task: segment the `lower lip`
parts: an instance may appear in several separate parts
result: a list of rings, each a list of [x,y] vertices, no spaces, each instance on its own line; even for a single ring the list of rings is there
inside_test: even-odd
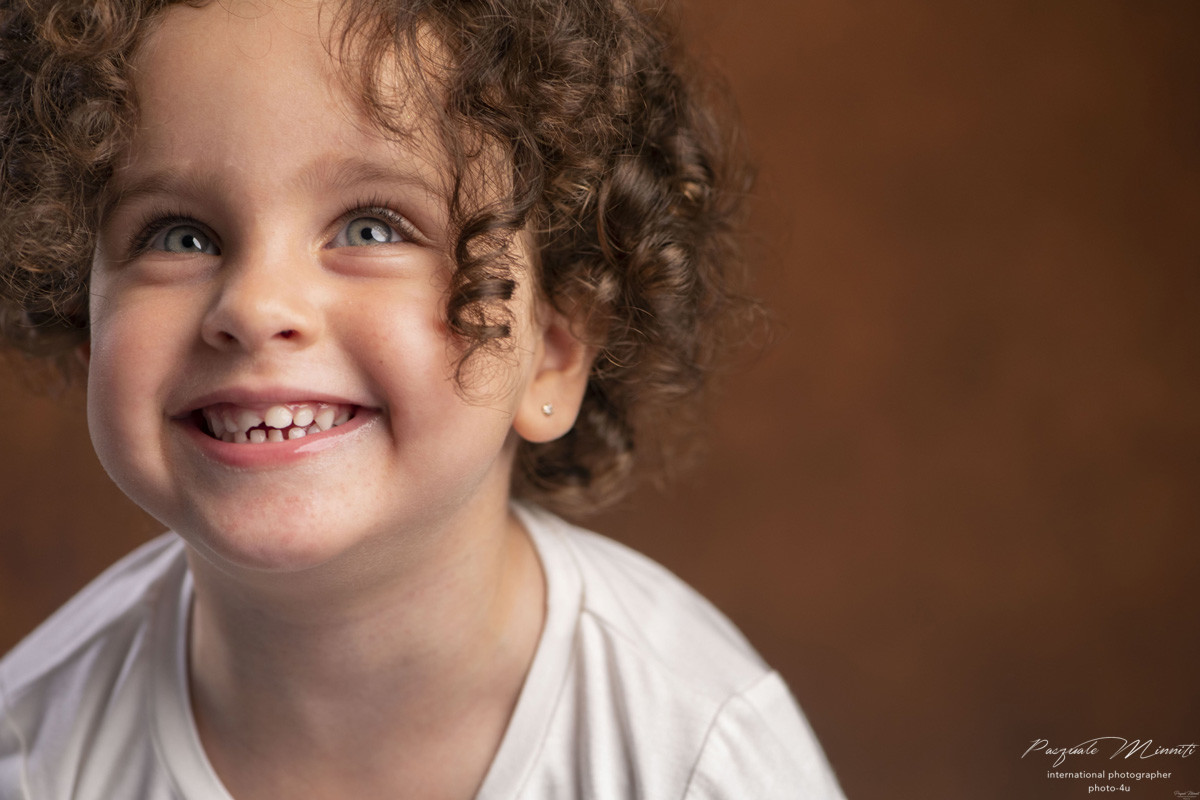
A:
[[[176,421],[182,427],[185,436],[208,458],[227,466],[241,468],[265,468],[285,465],[299,461],[343,444],[350,437],[378,419],[378,412],[360,407],[349,421],[326,431],[280,442],[248,443],[230,443],[211,437],[190,418]]]

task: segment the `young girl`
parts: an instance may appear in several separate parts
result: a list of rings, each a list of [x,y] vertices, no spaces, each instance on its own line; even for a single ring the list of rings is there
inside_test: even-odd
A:
[[[3,327],[10,344],[87,366],[89,426],[104,468],[131,498],[173,530],[111,568],[0,662],[0,798],[92,798],[839,798],[840,790],[786,687],[721,615],[662,568],[612,542],[570,526],[543,508],[584,512],[614,498],[705,378],[736,304],[724,270],[738,186],[720,160],[722,133],[677,68],[653,17],[623,0],[406,0],[166,2],[162,0],[13,0],[0,11]]]

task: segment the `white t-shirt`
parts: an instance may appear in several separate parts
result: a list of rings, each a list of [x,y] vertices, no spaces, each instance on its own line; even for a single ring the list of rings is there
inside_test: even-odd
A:
[[[547,580],[547,617],[537,651],[503,741],[478,794],[478,800],[524,799],[723,798],[730,800],[835,799],[844,798],[816,740],[779,675],[767,667],[731,623],[701,597],[659,565],[617,543],[571,526],[543,510],[518,506],[517,511],[533,537]],[[0,661],[0,800],[231,800],[203,752],[192,715],[187,685],[186,634],[192,587],[181,540],[169,533],[145,545],[104,573]]]

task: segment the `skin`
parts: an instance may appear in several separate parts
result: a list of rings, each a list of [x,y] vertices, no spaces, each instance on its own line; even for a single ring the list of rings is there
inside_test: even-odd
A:
[[[200,738],[218,775],[237,800],[274,797],[343,797],[473,797],[496,751],[536,648],[544,613],[544,580],[528,535],[508,510],[508,488],[516,442],[551,440],[570,429],[582,397],[591,357],[564,320],[539,308],[524,280],[511,306],[516,323],[511,350],[475,365],[465,395],[452,378],[459,347],[444,325],[447,221],[441,155],[415,114],[407,121],[417,136],[401,144],[386,141],[365,121],[329,60],[318,3],[245,2],[169,9],[134,59],[140,121],[115,177],[92,269],[89,422],[100,461],[127,495],[184,537],[195,580],[189,676]],[[226,450],[267,445],[214,445],[197,429],[193,410],[212,402],[259,403],[333,399],[359,409],[353,424],[324,433],[323,446],[244,464]],[[381,243],[352,244],[363,217],[380,224]]]

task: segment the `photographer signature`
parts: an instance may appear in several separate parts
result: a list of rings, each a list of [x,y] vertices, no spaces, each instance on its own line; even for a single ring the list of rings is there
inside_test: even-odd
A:
[[[1069,756],[1093,756],[1109,749],[1114,750],[1108,758],[1113,759],[1122,755],[1127,759],[1134,756],[1144,759],[1160,756],[1172,755],[1184,758],[1191,756],[1197,749],[1196,743],[1152,747],[1153,740],[1127,739],[1120,737],[1098,737],[1070,747],[1052,747],[1047,739],[1036,739],[1022,755],[1022,759],[1034,752],[1039,752],[1056,759],[1053,766],[1061,766]]]

